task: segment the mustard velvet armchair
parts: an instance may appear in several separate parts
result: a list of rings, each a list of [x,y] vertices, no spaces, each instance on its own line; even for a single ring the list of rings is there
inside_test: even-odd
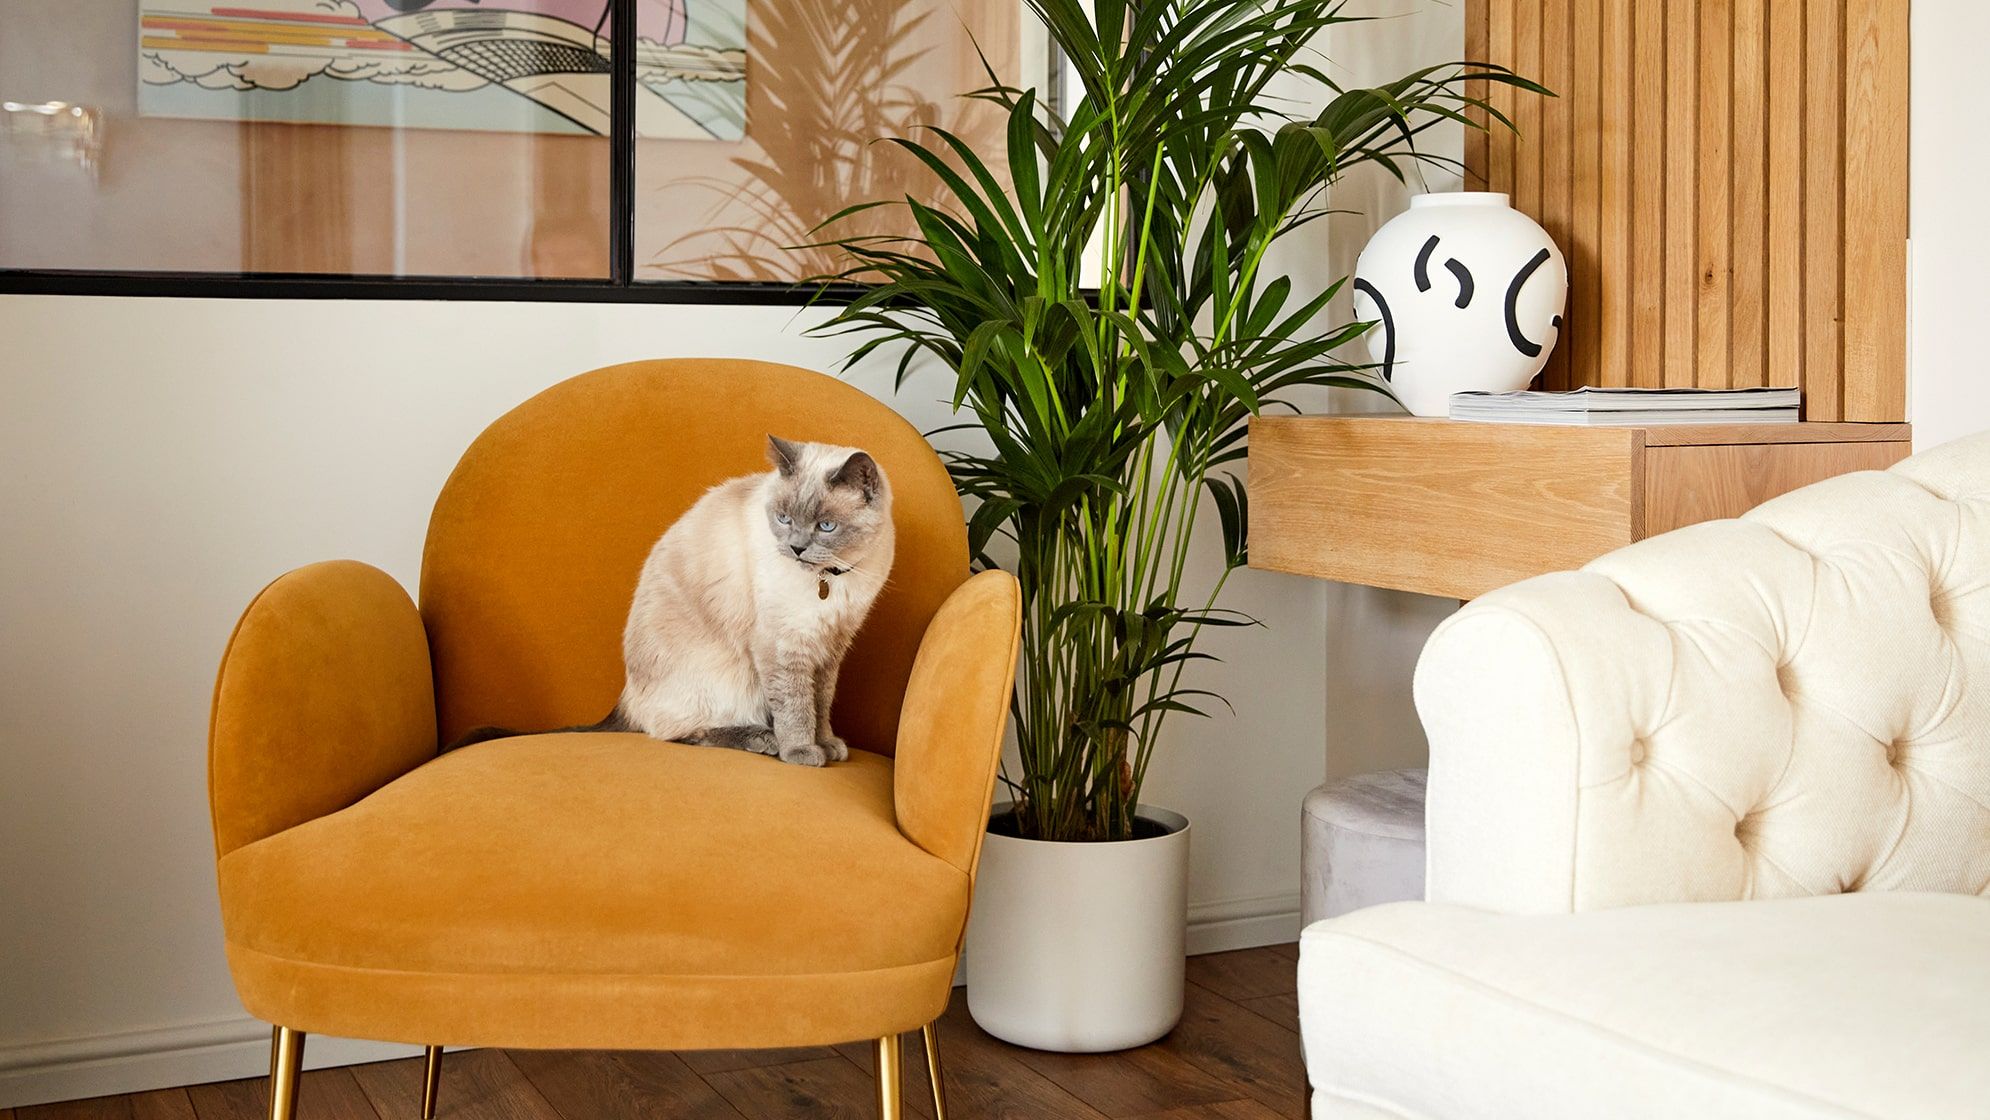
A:
[[[945,1009],[964,931],[1013,679],[1020,604],[1012,576],[970,572],[961,507],[941,460],[913,428],[884,405],[831,377],[750,361],[672,360],[611,366],[556,385],[498,420],[468,449],[437,500],[424,549],[419,608],[389,575],[355,561],[314,564],[278,578],[248,606],[218,672],[210,732],[210,792],[227,960],[245,1008],[273,1024],[271,1118],[291,1120],[307,1032],[428,1046],[424,1115],[434,1115],[442,1046],[676,1049],[789,1047],[874,1038],[881,1116],[899,1118],[900,1032],[923,1029],[939,1117],[945,1106],[932,1022]],[[852,757],[822,769],[625,734],[533,734],[437,755],[437,745],[480,723],[525,729],[587,724],[611,709],[621,686],[620,634],[642,561],[655,538],[711,484],[760,469],[766,433],[867,448],[892,480],[897,546],[892,576],[845,662],[833,716]]]

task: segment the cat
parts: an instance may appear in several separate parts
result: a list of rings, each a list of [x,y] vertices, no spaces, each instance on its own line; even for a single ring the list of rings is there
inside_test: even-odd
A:
[[[892,564],[895,543],[889,483],[876,461],[862,449],[791,441],[769,435],[768,452],[773,471],[733,478],[710,489],[655,543],[641,571],[624,634],[625,685],[615,708],[605,720],[569,731],[635,731],[666,741],[742,749],[813,767],[848,758],[848,745],[831,730],[830,711],[844,654],[883,587]],[[520,733],[480,727],[445,749]]]

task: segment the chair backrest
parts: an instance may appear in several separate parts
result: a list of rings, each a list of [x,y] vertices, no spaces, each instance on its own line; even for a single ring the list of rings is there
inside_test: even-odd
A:
[[[835,706],[837,730],[856,747],[891,754],[903,694],[920,639],[943,599],[969,575],[963,510],[942,461],[917,430],[888,406],[834,377],[788,366],[746,360],[676,359],[629,363],[589,372],[553,386],[496,420],[467,450],[435,503],[424,554],[419,600],[435,667],[439,735],[443,743],[482,723],[527,730],[590,723],[609,712],[624,681],[620,639],[642,564],[655,541],[705,490],[731,477],[767,470],[766,435],[866,448],[892,483],[896,549],[891,577],[845,662]]]
[[[1690,526],[1605,555],[1578,572],[1547,575],[1484,596],[1447,621],[1432,638],[1417,669],[1417,704],[1430,736],[1429,898],[1509,910],[1584,910],[1630,903],[1740,899],[1887,889],[1990,894],[1990,434],[1948,444],[1883,471],[1838,476],[1768,502],[1740,519]]]

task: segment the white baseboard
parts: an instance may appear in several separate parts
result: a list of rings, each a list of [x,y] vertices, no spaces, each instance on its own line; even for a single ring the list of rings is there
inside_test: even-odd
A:
[[[1301,928],[1300,895],[1296,892],[1282,894],[1191,904],[1187,934],[1187,950],[1190,956],[1297,941]]]
[[[0,1109],[264,1075],[269,1067],[270,1025],[244,1015],[224,1019],[80,1038],[0,1046]],[[421,1053],[419,1046],[313,1036],[306,1047],[305,1067],[314,1069],[409,1057]]]
[[[269,1065],[270,1025],[246,1016],[88,1037],[0,1046],[0,1109],[264,1075]],[[1187,937],[1188,953],[1195,955],[1294,941],[1300,930],[1299,895],[1284,894],[1194,904],[1190,909]],[[349,1065],[419,1055],[418,1046],[313,1036],[305,1048],[307,1069]]]

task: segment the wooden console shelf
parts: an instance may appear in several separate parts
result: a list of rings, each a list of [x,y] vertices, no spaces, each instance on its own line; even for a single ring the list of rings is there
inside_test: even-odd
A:
[[[1606,551],[1683,525],[1737,515],[1767,499],[1838,473],[1888,467],[1910,453],[1910,427],[1903,423],[1823,423],[1633,427],[1584,427],[1477,423],[1395,416],[1260,417],[1250,424],[1249,465],[1251,567],[1463,599],[1545,572],[1576,568]]]

